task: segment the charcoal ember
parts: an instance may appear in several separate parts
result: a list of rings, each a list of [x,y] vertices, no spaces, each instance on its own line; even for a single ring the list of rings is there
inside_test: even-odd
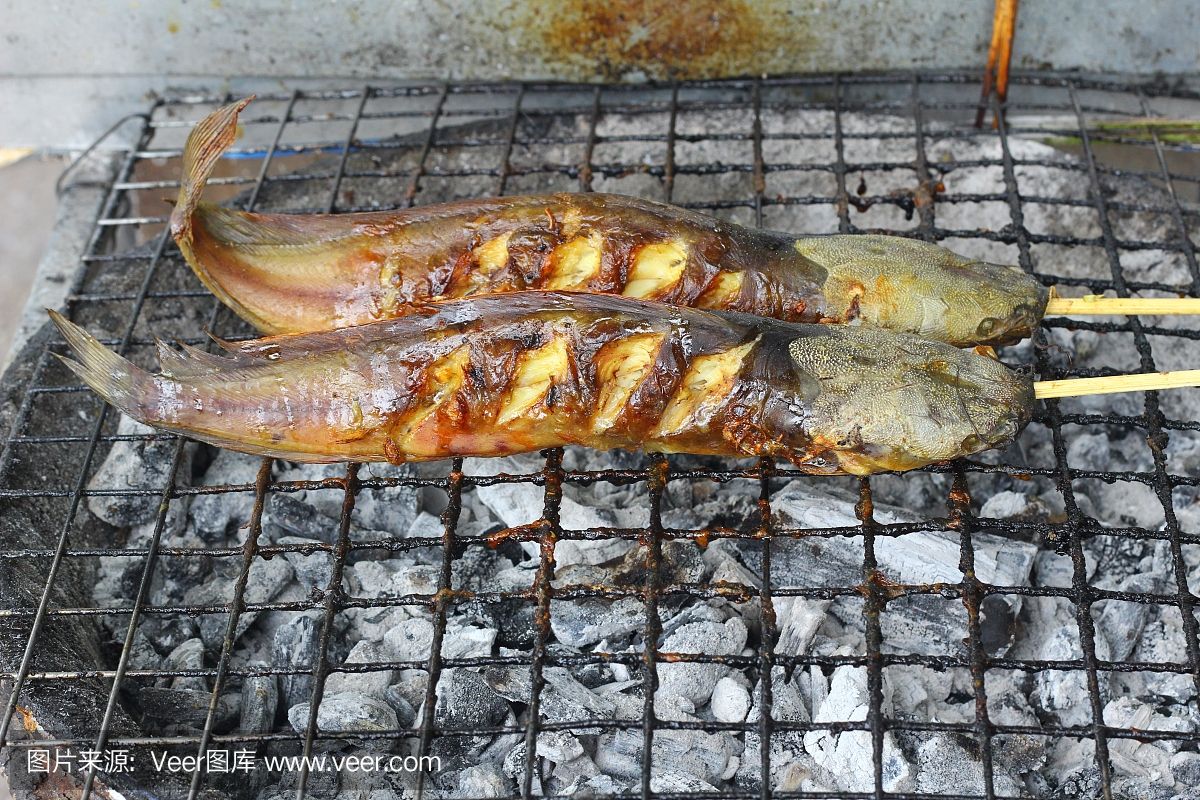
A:
[[[507,717],[510,710],[507,702],[476,672],[465,669],[452,669],[438,681],[434,720],[439,730],[487,729],[499,726]],[[458,770],[477,762],[478,754],[492,742],[492,735],[447,735],[434,740],[429,753],[440,758],[443,770]]]
[[[669,508],[661,512],[661,522],[665,531],[693,531],[700,530],[706,527],[699,515],[692,508]]]
[[[715,786],[732,777],[739,763],[736,754],[737,747],[732,737],[723,733],[710,734],[697,730],[660,730],[653,736],[651,758],[651,777],[657,776],[667,784],[677,780],[696,779]],[[634,781],[640,780],[644,737],[641,730],[623,729],[602,733],[598,738],[594,760],[601,771],[619,780]]]
[[[1164,509],[1153,493],[1131,491],[1128,483],[1119,482],[1088,481],[1075,491],[1089,497],[1095,506],[1095,515],[1108,524],[1129,524],[1155,530],[1164,523]],[[1147,447],[1125,447],[1105,433],[1085,433],[1075,437],[1068,446],[1067,459],[1071,467],[1102,471],[1150,471],[1154,467]],[[1103,413],[1115,413],[1111,407],[1105,409]]]
[[[602,774],[591,758],[586,755],[581,755],[573,759],[554,763],[546,789],[553,794],[570,794],[578,791],[580,787]],[[539,756],[541,752],[539,744]]]
[[[1061,780],[1052,796],[1052,800],[1081,800],[1085,798],[1098,798],[1103,796],[1104,788],[1104,782],[1098,767],[1093,766],[1078,767]]]
[[[399,726],[403,728],[412,727],[417,719],[417,708],[421,703],[414,704],[410,698],[415,698],[418,693],[424,694],[424,683],[417,687],[413,687],[417,691],[406,691],[406,685],[401,683],[393,683],[384,690],[384,699],[396,714]]]
[[[244,733],[266,733],[273,730],[279,699],[278,681],[271,675],[249,675],[242,682],[240,717],[238,730]],[[266,666],[259,662],[258,667]]]
[[[405,668],[396,671],[396,682],[390,686],[385,694],[385,698],[394,695],[401,698],[411,706],[418,719],[420,719],[428,685],[428,672],[424,669]]]
[[[915,666],[895,664],[887,666],[892,690],[893,705],[897,708],[897,715],[904,718],[927,719],[934,717],[945,719],[950,705],[948,699],[955,686],[951,675],[946,672],[935,672]],[[989,700],[992,697],[989,684]]]
[[[326,678],[325,693],[359,692],[377,698],[383,698],[387,689],[395,680],[395,672],[390,669],[373,669],[369,671],[339,672],[331,672]],[[378,643],[362,640],[354,645],[344,660],[344,664],[361,664],[368,665],[386,663],[392,661],[390,648]]]
[[[1172,755],[1169,763],[1172,775],[1177,786],[1181,788],[1191,788],[1200,789],[1200,753],[1181,751]]]
[[[1182,619],[1178,613],[1164,613],[1157,619],[1144,626],[1139,642],[1131,657],[1136,661],[1152,663],[1187,663],[1188,657]],[[1189,701],[1195,697],[1195,683],[1192,675],[1187,673],[1155,672],[1142,675],[1145,693],[1160,698],[1181,701]]]
[[[584,755],[584,748],[577,738],[568,731],[543,731],[538,733],[536,750],[538,758],[544,758],[557,765],[561,765],[574,761]],[[589,777],[597,772],[592,764],[593,769],[583,777]],[[573,775],[566,783],[574,779]]]
[[[434,720],[448,728],[486,728],[495,727],[509,715],[509,704],[479,674],[469,669],[451,669],[438,682],[438,702]]]
[[[148,615],[143,617],[139,623],[139,629],[148,639],[159,653],[169,653],[184,642],[190,639],[198,637],[200,631],[198,618],[188,617],[173,617],[165,615]]]
[[[136,670],[158,670],[163,668],[164,660],[142,628],[140,627],[134,634],[129,651],[129,668]]]
[[[983,518],[1008,519],[1029,519],[1044,518],[1049,515],[1049,510],[1038,497],[1014,491],[1001,491],[989,497],[980,508],[979,516]]]
[[[463,546],[461,553],[453,562],[451,584],[455,590],[473,594],[489,594],[507,588],[500,583],[500,579],[511,577],[513,562],[493,548],[474,540],[467,543],[466,539],[459,539]],[[475,622],[492,627],[496,627],[496,604],[478,597],[456,597],[454,614],[465,622]],[[474,529],[485,539],[504,530],[502,524],[489,522],[483,527],[471,522],[467,527]],[[520,549],[513,543],[513,549],[520,555]]]
[[[702,555],[710,574],[709,581],[714,584],[723,582],[747,587],[752,590],[761,589],[761,576],[747,568],[738,557],[736,547],[728,540],[722,539],[714,542],[704,549]]]
[[[333,557],[327,549],[319,549],[320,543],[315,540],[291,535],[283,535],[274,539],[273,544],[293,549],[286,550],[280,555],[292,567],[296,581],[305,592],[327,589],[332,575],[332,563]]]
[[[334,770],[310,770],[305,778],[304,789],[305,795],[323,800],[339,797],[344,774]],[[267,796],[272,800],[296,800],[301,783],[301,770],[288,770],[281,772],[277,786],[264,791],[258,800],[267,800]]]
[[[320,513],[315,507],[306,501],[302,493],[292,494],[277,493],[270,496],[262,514],[262,528],[265,540],[270,543],[279,543],[282,538],[292,536],[308,540],[315,540],[331,545],[336,542],[338,533],[337,517],[330,517]]]
[[[1033,699],[1041,710],[1063,725],[1083,725],[1091,722],[1090,698],[1086,672],[1077,669],[1066,671],[1043,670],[1035,674]],[[1044,660],[1070,660],[1082,658],[1082,648],[1079,642],[1078,627],[1068,626],[1050,631],[1043,636],[1037,657]],[[1097,635],[1094,640],[1097,657],[1102,660],[1109,660],[1107,640],[1103,635]],[[1099,688],[1102,700],[1107,698],[1111,681],[1109,673],[1098,673]]]
[[[840,537],[837,541],[785,539],[773,543],[772,579],[775,586],[857,586],[861,581],[862,537]],[[961,581],[959,536],[942,532],[917,532],[877,539],[874,543],[880,571],[892,581],[919,584]],[[948,611],[945,601],[931,596],[915,596],[881,616],[885,639],[893,647],[917,654],[942,654],[963,648],[964,611]],[[854,510],[855,498],[841,495],[835,489],[814,489],[810,483],[792,480],[772,497],[771,508],[780,525],[800,528],[857,526],[859,522]],[[1027,585],[1036,552],[1035,546],[981,532],[973,535],[976,575],[984,582],[1000,585]],[[985,639],[997,654],[1005,652],[1013,634],[1013,625],[1023,600],[1014,594],[1002,596],[1003,608],[993,604],[982,610],[981,621]],[[805,641],[811,616],[820,611],[820,605],[798,605],[796,631],[788,636],[797,648]],[[761,571],[761,545],[738,542],[738,557],[753,571]],[[873,517],[882,524],[913,520],[912,514],[876,504]]]
[[[308,790],[305,796],[320,798],[350,798],[354,800],[418,800],[419,772],[403,770],[396,771],[369,769],[350,769],[348,765],[340,774],[336,791],[323,795],[316,795]],[[392,755],[391,751],[380,752],[381,745],[377,741],[368,743],[366,748],[355,748],[352,753],[366,759],[384,758],[384,764]],[[423,787],[424,798],[441,798],[442,794],[427,782]],[[291,797],[295,797],[294,790]]]
[[[211,691],[143,686],[136,691],[127,693],[127,698],[140,714],[143,723],[163,733],[179,733],[192,732],[203,727],[209,713]],[[219,731],[229,730],[239,717],[240,696],[235,693],[226,693],[219,696],[213,719],[214,730]]]
[[[774,597],[773,603],[778,629],[776,652],[782,655],[793,656],[807,653],[810,645],[819,628],[825,621],[831,603],[827,600],[813,599],[797,596]]]
[[[279,676],[281,701],[289,708],[309,700],[312,690],[312,675],[318,662],[319,638],[321,615],[316,611],[309,611],[292,617],[278,627],[274,636],[272,664],[291,670],[296,674],[283,674]]]
[[[444,531],[444,524],[440,516],[431,513],[426,510],[421,510],[416,516],[405,533],[404,538],[433,540],[439,542]],[[431,550],[436,548],[420,548],[422,549]]]
[[[93,491],[130,490],[144,490],[140,493],[127,495],[88,495],[87,500],[88,508],[95,516],[115,527],[128,527],[152,521],[158,512],[162,490],[172,478],[171,472],[177,439],[159,438],[115,442],[106,457],[88,483],[88,489]],[[117,429],[117,435],[144,436],[156,434],[155,430],[122,414]],[[185,483],[191,471],[190,464],[195,444],[186,444],[178,472],[174,477],[177,485]]]
[[[138,586],[145,568],[145,557],[132,555],[103,556],[98,559],[97,575],[91,591],[92,597],[97,607],[108,608],[128,606],[136,595]],[[155,526],[151,524],[131,527],[122,546],[128,550],[148,548],[151,543]],[[106,616],[101,619],[102,623],[108,622],[111,618]],[[161,578],[156,582],[161,586]]]
[[[171,651],[165,659],[164,666],[168,671],[198,671],[204,668],[204,643],[198,638],[192,638],[182,642]],[[209,689],[206,678],[191,676],[178,676],[170,679],[169,688],[180,690],[192,690],[205,693]]]
[[[780,791],[827,791],[831,787],[818,781],[815,776],[818,768],[812,758],[805,751],[802,730],[776,731],[771,737],[769,757],[771,766],[770,785]],[[774,667],[771,674],[772,700],[771,719],[782,722],[807,722],[811,718],[802,695],[798,675],[786,681],[783,667]],[[743,734],[744,747],[734,779],[739,787],[752,791],[759,791],[762,785],[761,762],[761,737],[758,730],[751,730]],[[751,707],[745,717],[745,722],[754,723],[761,721],[760,692],[756,690],[751,699]],[[722,680],[737,681],[734,676]]]
[[[710,702],[713,717],[720,722],[733,723],[739,723],[745,720],[751,706],[751,699],[748,689],[743,685],[729,676],[725,676],[719,679],[713,689]]]
[[[1137,778],[1125,776],[1117,776],[1112,781],[1112,791],[1113,797],[1118,797],[1124,800],[1174,800],[1177,796],[1174,788],[1159,782],[1144,778]]]
[[[400,622],[384,634],[383,640],[394,660],[423,663],[428,661],[431,655],[434,638],[433,622],[423,616],[404,620]]]
[[[387,632],[398,626],[415,614],[425,614],[425,609],[421,607],[393,606],[379,606],[353,607],[344,610],[341,615],[347,622],[351,630],[348,638],[352,641],[382,642]]]
[[[609,719],[614,717],[616,706],[612,699],[598,694],[590,690],[576,679],[566,667],[545,667],[542,672],[545,685],[540,695],[539,709],[544,720],[552,723],[567,722],[598,718]],[[532,685],[529,669],[525,667],[493,666],[484,669],[483,676],[486,683],[500,696],[510,701],[526,704],[530,702]]]
[[[514,789],[512,780],[506,776],[501,768],[494,764],[481,764],[466,767],[458,773],[456,783],[449,797],[468,799],[505,797],[511,795]]]
[[[344,568],[346,577],[353,587],[356,596],[373,599],[399,597],[406,593],[404,583],[407,571],[411,564],[401,559],[390,559],[386,561],[362,561]]]
[[[190,515],[191,527],[201,539],[211,544],[219,543],[232,536],[235,530],[249,522],[255,501],[254,492],[223,492],[196,495],[191,504]],[[202,486],[255,485],[262,458],[220,449],[206,470],[201,482]]]
[[[613,686],[614,677],[610,665],[605,663],[588,663],[572,669],[574,676],[580,683],[589,689],[596,690],[601,687]]]
[[[740,653],[746,644],[748,632],[744,623],[736,616],[722,624],[711,622],[698,622],[684,625],[666,636],[660,647],[660,653],[700,654],[706,656],[732,655]],[[729,668],[719,663],[668,662],[658,666],[659,687],[655,696],[673,694],[687,698],[697,706],[707,703],[718,681],[727,673]]]
[[[1164,777],[1172,774],[1170,763],[1171,756],[1180,748],[1181,743],[1177,740],[1159,740],[1143,742],[1130,738],[1112,739],[1109,744],[1109,754],[1114,770],[1136,778],[1142,778],[1152,782],[1160,782]],[[1152,706],[1137,701],[1127,696],[1123,696],[1106,703],[1103,712],[1104,723],[1115,728],[1141,730],[1172,731],[1186,735],[1194,731],[1196,727],[1194,721],[1158,713]]]
[[[189,532],[172,531],[168,529],[163,533],[162,546],[199,551],[195,553],[166,557],[160,557],[156,565],[151,598],[154,605],[177,605],[185,601],[190,588],[210,580],[214,567],[214,559],[202,553],[206,545],[200,538]],[[130,586],[130,597],[136,596],[136,586]],[[212,580],[222,580],[220,575]]]
[[[658,565],[658,578],[660,585],[669,586],[701,583],[708,573],[708,566],[699,547],[691,541],[668,541],[661,546],[661,558]],[[611,571],[610,582],[620,586],[644,586],[652,577],[651,565],[648,560],[649,550],[639,547],[628,551],[625,556]],[[670,604],[671,598],[664,598],[663,602]]]
[[[916,754],[917,773],[916,784],[918,792],[933,794],[984,795],[984,781],[983,766],[974,743],[966,744],[957,736],[939,732],[928,737],[918,746]],[[1019,797],[1023,792],[1020,784],[1002,770],[993,768],[992,783],[996,795]]]
[[[504,775],[516,782],[520,785],[523,780],[527,759],[527,750],[523,739],[511,749],[501,763],[501,769]],[[532,776],[532,780],[538,794],[542,794],[544,790],[540,781],[539,772],[535,761]]]
[[[528,483],[498,483],[475,488],[478,498],[499,520],[509,527],[525,525],[540,518],[545,501],[544,488]],[[559,509],[560,526],[565,530],[583,530],[608,527],[644,527],[648,522],[648,510],[641,508],[618,508],[592,507],[563,495]],[[599,565],[620,558],[634,545],[627,540],[610,537],[594,540],[561,539],[555,546],[555,562],[562,567],[577,564]],[[539,458],[534,465],[529,458],[510,457],[490,459],[468,459],[464,468],[469,474],[490,476],[502,473],[522,474],[539,471],[544,466]],[[522,546],[531,557],[538,558],[538,542],[523,542]]]
[[[419,493],[415,487],[401,484],[376,488],[362,488],[356,496],[351,518],[354,525],[362,531],[374,531],[397,537],[410,528],[419,511]],[[297,493],[297,498],[309,505],[323,517],[336,521],[341,515],[344,493],[336,490],[314,489]],[[322,480],[328,478],[343,478],[347,472],[345,466],[338,464],[301,464],[282,472],[278,478],[286,481],[307,480]],[[415,477],[411,467],[385,464],[371,464],[361,470],[359,476],[363,480],[372,478],[389,479],[409,479]]]
[[[560,643],[576,647],[591,645],[600,641],[621,639],[644,627],[644,607],[639,598],[626,597],[615,600],[592,598],[561,600],[551,599],[551,631]],[[556,569],[552,586],[557,589],[575,585],[607,585],[611,578],[608,570],[594,565],[575,564]]]
[[[520,597],[510,597],[486,604],[484,611],[492,626],[497,627],[497,642],[504,647],[528,650],[532,648],[536,634],[535,619],[538,607],[534,601]],[[537,573],[533,561],[524,565],[509,565],[501,568],[495,572],[487,591],[501,593],[521,593],[530,591]]]
[[[651,792],[667,794],[672,793],[689,794],[702,792],[715,793],[720,791],[717,786],[693,776],[672,771],[670,772],[652,772],[650,780]]]
[[[251,605],[267,603],[284,593],[292,583],[294,573],[290,564],[283,558],[257,558],[251,565],[243,597],[246,604]],[[227,606],[234,600],[234,580],[230,578],[219,579],[215,577],[203,583],[192,585],[185,594],[184,601],[188,605],[211,606]],[[220,651],[227,629],[228,613],[210,613],[199,617],[199,633],[207,648],[214,651]],[[234,633],[234,642],[238,640],[255,621],[259,611],[243,611],[238,618]]]
[[[873,763],[872,734],[868,731],[849,731],[838,733],[826,730],[814,730],[803,736],[805,748],[820,768],[837,783],[837,788],[847,791],[864,792],[873,790],[874,778],[869,772],[861,769],[862,764]],[[835,669],[827,685],[813,672],[813,719],[814,723],[860,721],[867,719],[869,704],[866,671],[860,667],[842,666]],[[891,731],[884,733],[882,769],[884,790],[891,792],[905,791],[912,788],[914,781],[914,769],[898,746]],[[890,687],[885,679],[883,703],[884,713],[891,713]]]
[[[723,625],[729,619],[738,616],[735,610],[728,604],[720,600],[705,602],[685,606],[671,615],[660,613],[661,625],[661,631],[664,636],[669,636],[681,627],[699,622],[709,622]]]
[[[1095,627],[1098,636],[1106,638],[1111,659],[1122,661],[1126,660],[1137,644],[1154,607],[1146,603],[1105,600],[1093,607],[1093,613],[1100,611]],[[1158,594],[1161,590],[1165,575],[1161,573],[1143,573],[1128,576],[1116,587],[1118,591],[1139,594]]]
[[[1036,774],[1047,762],[1047,744],[1045,736],[1019,733],[1014,734],[996,734],[992,740],[994,761],[1004,767],[1008,774],[1017,779]],[[1039,727],[1040,722],[1023,690],[1009,682],[1002,689],[996,685],[999,681],[989,680],[988,693],[989,719],[994,725]]]
[[[374,733],[398,729],[398,724],[394,711],[380,699],[355,691],[338,692],[322,695],[317,711],[317,728],[323,732],[343,732]],[[311,705],[307,702],[303,702],[289,708],[287,716],[290,724],[297,733],[304,733],[308,727]]]

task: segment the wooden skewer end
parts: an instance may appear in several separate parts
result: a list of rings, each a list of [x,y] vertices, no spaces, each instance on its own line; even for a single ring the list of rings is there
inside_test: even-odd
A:
[[[1058,296],[1052,289],[1045,311],[1045,315],[1185,315],[1200,314],[1200,298],[1117,298],[1094,295],[1070,298]]]
[[[1200,369],[1165,372],[1145,373],[1139,374],[1052,380],[1034,382],[1035,399],[1045,399],[1139,391],[1152,391],[1200,386]]]

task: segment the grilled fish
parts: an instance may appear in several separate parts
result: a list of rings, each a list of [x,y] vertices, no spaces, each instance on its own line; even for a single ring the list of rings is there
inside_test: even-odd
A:
[[[201,281],[226,304],[264,333],[291,333],[328,330],[396,317],[426,301],[532,289],[600,292],[702,309],[741,311],[793,322],[856,323],[915,334],[960,346],[1006,343],[1030,335],[1045,310],[1049,291],[1017,269],[965,258],[935,245],[899,237],[859,235],[801,237],[750,229],[669,205],[618,195],[568,193],[465,201],[399,211],[327,215],[253,214],[200,202],[201,191],[216,161],[235,138],[238,114],[248,99],[216,111],[194,129],[185,148],[181,189],[170,222],[174,238]]]
[[[737,456],[777,456],[812,474],[862,474],[909,469],[1003,445],[1011,440],[1031,417],[1032,382],[988,357],[909,335],[863,327],[795,324],[735,313],[664,307],[638,300],[585,293],[521,292],[428,304],[401,318],[327,332],[281,336],[227,345],[224,355],[159,346],[160,375],[141,370],[59,315],[50,313],[79,360],[63,359],[76,374],[113,405],[142,422],[231,449],[301,461],[418,461],[450,457],[503,455],[564,445]]]

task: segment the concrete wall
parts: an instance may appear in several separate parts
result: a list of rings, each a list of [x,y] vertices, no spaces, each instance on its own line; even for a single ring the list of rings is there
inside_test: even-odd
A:
[[[146,0],[102,1],[7,0],[0,33],[0,141],[1,145],[77,146],[89,140],[108,123],[145,105],[145,93],[179,87],[221,90],[232,77],[268,77],[287,87],[320,79],[343,86],[373,79],[473,79],[634,80],[816,71],[963,67],[983,64],[990,32],[992,0],[625,0],[340,0],[333,2],[202,0]],[[1028,0],[1021,5],[1014,54],[1015,67],[1142,73],[1200,73],[1200,2],[1188,0]]]

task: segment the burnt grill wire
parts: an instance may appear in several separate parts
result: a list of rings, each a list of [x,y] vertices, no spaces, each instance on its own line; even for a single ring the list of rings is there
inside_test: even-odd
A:
[[[565,470],[561,451],[548,451],[542,471],[529,475],[469,476],[459,458],[443,478],[364,478],[357,466],[323,481],[274,481],[266,458],[253,484],[192,486],[178,480],[184,442],[177,439],[169,479],[159,488],[88,489],[99,453],[115,441],[174,437],[114,435],[110,410],[97,401],[85,433],[39,432],[31,420],[58,395],[86,391],[53,371],[52,346],[42,352],[0,456],[0,500],[58,499],[62,504],[55,546],[0,550],[0,558],[45,564],[45,583],[37,607],[0,609],[0,625],[29,627],[21,661],[0,666],[10,700],[0,719],[0,747],[183,748],[201,755],[211,746],[260,748],[271,742],[298,741],[306,755],[325,739],[417,739],[425,753],[435,738],[516,732],[527,745],[518,796],[535,795],[537,735],[543,731],[642,729],[641,796],[650,797],[654,736],[665,729],[752,731],[760,736],[762,789],[721,796],[918,797],[884,792],[883,739],[887,731],[960,733],[976,742],[984,768],[982,797],[997,798],[992,766],[997,735],[1091,738],[1106,798],[1113,797],[1109,743],[1125,739],[1200,742],[1200,735],[1110,727],[1103,722],[1099,676],[1122,671],[1190,675],[1200,695],[1200,635],[1183,547],[1200,545],[1200,535],[1180,530],[1171,491],[1200,485],[1200,476],[1170,473],[1164,451],[1171,431],[1200,431],[1200,421],[1170,418],[1150,392],[1140,415],[1070,413],[1048,400],[1037,418],[1053,440],[1054,466],[1015,467],[970,460],[929,470],[950,474],[949,518],[885,524],[872,518],[872,480],[859,482],[858,527],[787,529],[773,523],[771,494],[793,470],[765,459],[752,467],[705,470],[674,466],[669,458],[650,456],[644,469]],[[518,178],[589,191],[597,178],[642,173],[659,180],[666,200],[716,213],[745,214],[759,226],[769,208],[833,206],[838,232],[865,232],[850,210],[896,205],[917,222],[897,232],[926,240],[981,239],[1015,246],[1019,265],[1045,283],[1101,293],[1166,292],[1200,296],[1200,271],[1191,234],[1200,215],[1180,202],[1180,193],[1196,194],[1200,181],[1171,169],[1159,134],[1097,133],[1091,121],[1099,117],[1136,120],[1166,102],[1200,100],[1189,92],[1036,74],[1015,75],[1006,110],[992,103],[1001,158],[956,162],[957,167],[999,167],[1005,190],[992,195],[940,192],[926,152],[930,116],[967,118],[976,102],[945,98],[978,96],[971,75],[902,73],[676,83],[664,87],[459,84],[363,87],[356,90],[262,95],[284,109],[275,115],[249,108],[245,127],[270,132],[267,148],[242,153],[261,162],[256,176],[213,181],[249,193],[245,208],[255,209],[265,186],[286,181],[323,181],[331,186],[326,204],[291,211],[342,212],[357,210],[347,180],[387,180],[401,209],[418,203],[426,180],[458,182],[478,193],[511,193]],[[178,301],[210,308],[209,329],[243,333],[205,291],[156,289],[161,271],[183,268],[159,214],[136,214],[135,193],[173,194],[174,179],[144,179],[140,167],[180,152],[161,143],[227,97],[173,97],[155,101],[96,218],[68,304],[72,318],[102,303],[127,308],[127,324],[113,345],[123,353],[151,344],[134,335],[146,306]],[[536,606],[535,640],[528,654],[470,658],[441,657],[449,608],[470,598],[454,583],[454,561],[463,548],[484,546],[458,530],[463,490],[503,482],[529,482],[545,487],[545,503],[539,523],[512,535],[542,545],[534,584],[525,592],[475,593],[482,600],[521,600]],[[231,658],[240,615],[271,610],[321,612],[318,658],[312,669],[311,708],[303,736],[286,729],[252,735],[214,733],[218,697],[229,680],[300,673],[285,667],[234,667]],[[337,540],[303,550],[328,553],[332,574],[324,591],[306,601],[249,603],[245,595],[252,564],[290,549],[260,542],[262,512],[271,494],[304,490],[343,493]],[[424,709],[416,729],[352,734],[319,731],[315,722],[326,679],[332,673],[408,668],[428,669]],[[771,784],[771,736],[808,730],[868,730],[873,744],[873,791],[838,795],[779,792]],[[654,710],[657,667],[665,662],[719,662],[759,674],[758,722],[718,723],[658,719]],[[985,597],[1006,595],[1067,598],[1075,607],[1081,658],[1051,661],[988,655],[981,636],[980,609]],[[438,679],[445,668],[517,665],[531,670],[528,726],[444,731],[433,719]],[[666,599],[715,597],[761,602],[763,625],[758,653],[719,657],[659,652],[659,604]],[[339,611],[390,605],[424,606],[433,613],[434,639],[428,663],[331,664],[329,645]],[[594,719],[554,723],[539,715],[546,666],[580,667],[600,661],[623,664],[643,677],[646,703],[641,721]],[[1000,725],[989,718],[987,676],[999,670],[1035,674],[1046,669],[1084,673],[1093,720],[1085,726]],[[551,600],[638,597],[645,607],[643,654],[556,654],[548,648]],[[116,736],[111,725],[127,681],[199,676],[215,684],[200,736]],[[830,670],[843,664],[866,668],[869,702],[865,721],[823,723],[776,720],[772,713],[772,668]],[[1177,608],[1183,620],[1187,662],[1104,661],[1097,653],[1092,608],[1107,600]],[[788,656],[777,653],[776,599],[861,597],[867,644],[862,654]],[[130,667],[130,647],[143,616],[226,615],[225,637],[216,667],[197,670],[141,670]],[[759,484],[759,518],[752,532],[669,530],[659,514],[669,480],[754,481]],[[975,720],[967,723],[911,720],[888,714],[883,705],[884,671],[893,664],[968,670],[974,686]],[[109,681],[102,724],[90,737],[14,740],[22,693],[35,684]],[[350,515],[360,490],[398,485],[437,490],[448,497],[440,535],[351,542]],[[1074,569],[1071,587],[992,586],[975,578],[973,534],[1039,537],[1066,552]],[[887,653],[880,618],[890,604],[920,594],[961,602],[967,615],[965,656]],[[1083,547],[1086,538],[1100,535],[1169,543],[1173,590],[1159,594],[1119,592],[1089,585]],[[664,542],[751,537],[761,549],[761,586],[669,585],[662,572]],[[419,547],[441,554],[435,594],[373,600],[346,596],[340,583],[347,556],[355,550],[409,551]],[[776,587],[771,580],[773,544],[791,538],[833,539],[861,535],[864,548],[861,584],[835,587]],[[188,496],[253,492],[254,506],[241,547],[165,548],[159,541],[173,503]],[[645,551],[648,578],[644,587],[553,586],[556,542],[614,537],[633,540]],[[897,586],[879,571],[875,551],[879,539],[931,528],[958,533],[963,580],[956,584]],[[42,629],[54,618],[91,620],[129,616],[115,668],[49,672],[34,665]],[[646,529],[563,530],[558,520],[563,484],[600,482],[645,484],[651,522]],[[90,495],[160,498],[153,536],[144,549],[83,548],[74,542],[81,503]],[[234,595],[227,604],[151,607],[149,583],[160,559],[240,558]],[[1052,480],[1063,498],[1065,520],[1050,522],[978,518],[971,513],[971,475],[995,474]],[[56,607],[52,599],[64,565],[104,556],[141,559],[140,581],[132,607]],[[1131,427],[1146,434],[1153,454],[1153,472],[1088,471],[1068,464],[1063,425]],[[1079,480],[1121,481],[1150,488],[1164,507],[1164,528],[1100,527],[1079,508],[1072,485]],[[1024,132],[1004,119],[1025,114],[1069,114],[1076,123],[1054,134],[1079,140],[1080,163],[1015,157],[1008,136]],[[1131,335],[1142,371],[1157,369],[1149,336],[1200,340],[1200,330],[1149,325],[1133,317],[1119,322],[1046,321],[1044,327]],[[411,172],[350,170],[350,154],[394,146],[362,132],[423,129]],[[1100,248],[1108,262],[1110,277],[1069,277],[1034,268],[1034,247],[1042,245]],[[1024,222],[1029,203],[1094,208],[1100,235],[1062,236],[1031,231]],[[324,143],[339,159],[330,171],[273,171],[279,155],[303,152],[301,128],[320,124],[345,126],[345,136]],[[1126,278],[1121,259],[1143,249],[1182,254],[1192,280],[1185,286]],[[1084,198],[1029,196],[1018,189],[1018,171],[1032,165],[1072,170],[1087,190]],[[1011,222],[999,231],[940,227],[937,211],[957,203],[1006,203]],[[1140,241],[1119,236],[1111,217],[1117,211],[1168,214],[1178,232],[1171,241]],[[1101,180],[1110,174],[1136,174],[1166,189],[1168,206],[1108,200]],[[751,163],[680,163],[679,144],[713,139],[750,144]],[[738,173],[750,177],[748,196],[693,202],[680,193],[679,177],[707,180]],[[833,178],[833,194],[768,196],[769,175],[786,170],[824,172]],[[849,188],[853,174],[913,170],[922,189],[912,194],[866,195]],[[1156,167],[1144,173],[1114,171],[1096,154],[1099,141],[1150,145]],[[764,133],[764,109],[805,109],[831,113],[829,130]],[[30,464],[61,455],[71,447],[80,469],[68,484],[35,486],[17,476]],[[679,113],[731,111],[747,114],[749,131],[679,131]],[[774,138],[799,149],[832,138],[834,160],[788,164],[764,158],[764,143]],[[665,114],[662,134],[606,137],[598,128],[604,116]],[[910,140],[916,159],[864,161],[845,157],[855,140]],[[522,137],[524,120],[582,114],[588,122],[583,136]],[[663,157],[654,163],[595,163],[598,145],[663,144]],[[434,148],[451,144],[496,154],[491,169],[431,166]],[[901,115],[912,121],[912,132],[854,132],[843,123],[850,111]],[[136,292],[90,292],[87,276],[108,269],[145,274]],[[567,163],[515,163],[514,152],[558,146],[580,148],[583,158]],[[454,130],[459,118],[507,120],[498,139]],[[1094,372],[1063,369],[1038,349],[1035,366],[1043,379]],[[113,246],[120,229],[131,229],[152,248],[132,253]],[[198,797],[209,778],[197,771],[186,796]],[[946,139],[982,134],[951,126],[935,134]],[[92,796],[95,772],[87,772],[82,796]],[[202,331],[191,330],[188,340],[203,344]]]

